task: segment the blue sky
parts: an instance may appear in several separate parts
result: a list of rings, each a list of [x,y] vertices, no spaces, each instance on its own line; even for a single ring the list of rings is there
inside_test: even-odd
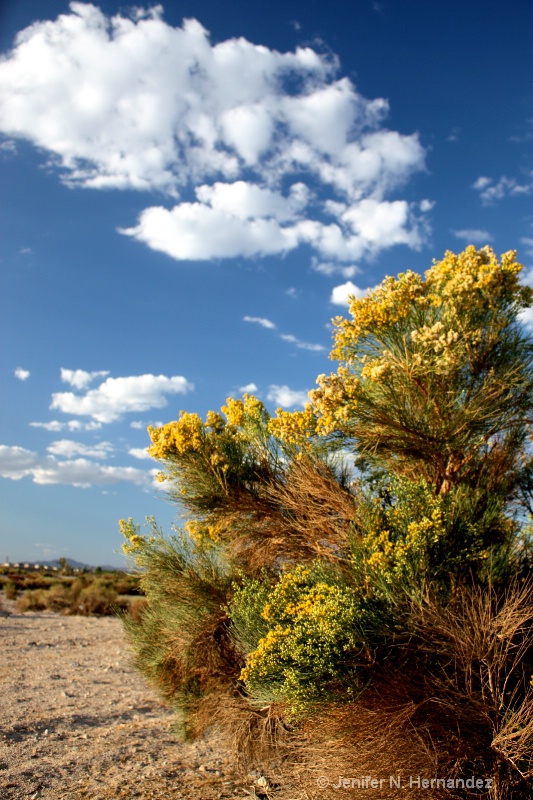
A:
[[[45,0],[5,0],[0,11],[0,120],[2,317],[0,471],[1,500],[0,561],[68,556],[90,563],[122,564],[117,519],[132,516],[139,522],[152,513],[167,530],[176,512],[153,485],[154,462],[146,457],[146,425],[175,419],[181,408],[203,414],[248,389],[265,401],[269,409],[301,407],[318,374],[330,371],[331,317],[347,313],[347,296],[371,288],[386,275],[409,269],[424,271],[447,250],[490,244],[498,253],[517,248],[527,282],[533,271],[533,124],[531,44],[533,17],[529,0],[383,0],[251,2],[172,1],[160,6],[93,5]]]

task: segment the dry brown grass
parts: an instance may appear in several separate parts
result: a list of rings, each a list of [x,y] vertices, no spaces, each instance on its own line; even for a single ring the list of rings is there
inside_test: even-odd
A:
[[[293,460],[282,479],[263,483],[260,497],[251,497],[245,493],[231,497],[220,513],[220,529],[229,557],[244,565],[247,572],[251,573],[283,563],[306,563],[319,557],[325,561],[338,563],[347,552],[347,535],[356,511],[355,499],[347,488],[340,483],[332,467],[317,458],[301,457]]]

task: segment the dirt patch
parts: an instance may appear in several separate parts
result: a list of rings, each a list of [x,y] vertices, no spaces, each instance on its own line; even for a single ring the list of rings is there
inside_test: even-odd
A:
[[[142,679],[132,668],[120,621],[114,618],[67,617],[45,612],[17,614],[12,603],[4,602],[11,615],[0,617],[0,688],[2,699],[0,710],[0,797],[4,800],[40,799],[47,800],[109,800],[133,798],[161,800],[206,800],[259,797],[254,784],[259,776],[251,775],[245,781],[236,771],[220,737],[213,735],[197,743],[183,745],[172,731],[173,713],[161,704]]]

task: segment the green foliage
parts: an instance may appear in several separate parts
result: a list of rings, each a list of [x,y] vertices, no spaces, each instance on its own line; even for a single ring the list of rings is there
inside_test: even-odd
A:
[[[158,690],[176,709],[181,733],[188,737],[194,730],[193,716],[199,709],[203,700],[214,692],[232,688],[239,671],[238,658],[229,635],[226,608],[231,588],[231,577],[227,568],[212,548],[208,550],[192,543],[183,534],[166,540],[154,524],[150,535],[136,552],[136,563],[141,571],[141,585],[146,596],[146,606],[136,618],[131,615],[123,615],[126,634],[134,649],[136,666]]]
[[[305,712],[316,702],[331,696],[335,692],[346,692],[348,697],[362,685],[357,668],[367,669],[372,659],[368,644],[376,625],[376,609],[371,608],[361,593],[346,585],[337,574],[317,564],[311,568],[300,566],[283,573],[271,589],[256,580],[246,582],[235,592],[230,608],[230,616],[243,641],[256,646],[249,655],[241,676],[252,695],[263,701],[281,700],[287,702],[293,715]],[[259,632],[260,638],[254,643],[254,638]]]

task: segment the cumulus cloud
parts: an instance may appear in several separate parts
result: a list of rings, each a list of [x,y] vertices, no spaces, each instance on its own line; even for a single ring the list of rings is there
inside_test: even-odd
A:
[[[471,187],[478,192],[481,200],[484,205],[489,205],[510,196],[515,196],[529,194],[533,191],[533,173],[526,182],[521,183],[514,178],[503,176],[497,181],[492,178],[486,176],[482,176],[477,179]]]
[[[109,371],[97,371],[89,372],[79,369],[73,370],[61,368],[61,381],[67,383],[77,389],[82,390],[93,381],[96,377],[105,377],[109,375]]]
[[[12,446],[0,445],[0,476],[12,480],[19,480],[29,476],[35,483],[43,485],[58,484],[70,485],[81,488],[87,488],[94,485],[105,485],[123,482],[128,482],[145,487],[150,486],[150,476],[145,471],[131,467],[115,467],[107,466],[82,458],[72,460],[58,461],[53,455],[41,456],[37,453],[18,446]]]
[[[114,446],[109,442],[100,442],[93,445],[88,445],[71,440],[63,439],[54,442],[48,446],[47,451],[52,455],[70,458],[76,456],[80,456],[98,458],[106,459],[108,455],[114,451]]]
[[[91,188],[157,190],[175,199],[173,207],[155,206],[143,210],[136,223],[120,231],[180,261],[287,253],[303,244],[311,245],[323,262],[359,260],[398,243],[418,248],[425,234],[423,215],[430,208],[400,200],[388,201],[386,196],[423,168],[425,153],[417,134],[405,135],[386,128],[387,100],[364,98],[348,78],[339,76],[338,60],[305,46],[284,54],[238,37],[212,45],[207,31],[193,18],[174,28],[163,21],[161,5],[108,18],[94,5],[73,1],[69,12],[52,21],[37,22],[18,34],[13,50],[0,64],[0,131],[13,139],[27,139],[52,156],[67,184]]]
[[[330,298],[331,304],[347,306],[349,305],[349,297],[354,296],[360,298],[364,297],[367,293],[367,289],[362,289],[357,286],[351,281],[346,282],[333,288]]]
[[[479,229],[464,229],[460,230],[453,230],[454,236],[465,241],[467,244],[485,244],[493,241],[493,236],[487,231]]]
[[[15,377],[20,380],[22,381],[26,381],[30,376],[31,372],[20,367],[17,367],[14,372]]]
[[[108,378],[96,388],[88,390],[85,394],[79,395],[69,392],[59,392],[52,395],[51,409],[56,409],[68,414],[92,417],[96,422],[107,423],[117,421],[126,413],[144,411],[153,408],[161,408],[167,405],[167,394],[184,394],[193,390],[194,386],[182,376],[170,376],[146,374],[144,375],[113,378]]]
[[[252,382],[249,383],[239,388],[239,392],[242,394],[247,393],[255,393],[259,390],[256,384]]]
[[[278,406],[286,408],[292,408],[299,405],[303,406],[310,401],[306,391],[300,391],[294,390],[285,385],[270,385],[267,395],[267,400],[274,403]]]
[[[243,321],[251,323],[255,323],[267,329],[275,329],[276,327],[275,323],[266,318],[249,316],[244,316]]]

